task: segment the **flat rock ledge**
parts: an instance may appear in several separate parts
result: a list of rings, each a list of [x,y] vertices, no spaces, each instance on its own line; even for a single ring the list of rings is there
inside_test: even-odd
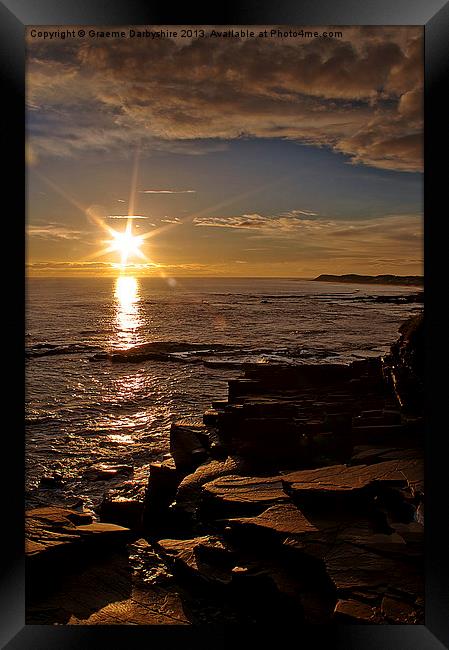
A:
[[[34,509],[26,511],[25,530],[25,551],[28,559],[35,562],[41,560],[58,556],[67,560],[81,548],[98,544],[104,547],[122,543],[129,538],[131,531],[127,528],[111,523],[93,522],[91,515],[59,507],[47,507]]]

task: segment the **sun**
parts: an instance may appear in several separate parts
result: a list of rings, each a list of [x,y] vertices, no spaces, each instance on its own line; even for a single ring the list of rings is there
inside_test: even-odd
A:
[[[121,257],[121,265],[124,266],[127,264],[129,258],[136,257],[146,259],[140,248],[143,243],[143,238],[132,233],[132,220],[129,219],[124,231],[117,231],[110,229],[112,239],[107,242],[110,246],[109,247],[108,252],[118,252]]]

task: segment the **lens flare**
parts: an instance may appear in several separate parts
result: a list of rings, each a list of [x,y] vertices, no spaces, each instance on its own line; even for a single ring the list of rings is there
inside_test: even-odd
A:
[[[132,220],[128,218],[126,229],[123,231],[116,231],[112,229],[111,230],[112,239],[107,242],[110,245],[109,252],[118,252],[121,257],[121,265],[124,266],[127,264],[129,258],[138,257],[145,259],[145,257],[140,249],[143,243],[143,238],[132,234]]]

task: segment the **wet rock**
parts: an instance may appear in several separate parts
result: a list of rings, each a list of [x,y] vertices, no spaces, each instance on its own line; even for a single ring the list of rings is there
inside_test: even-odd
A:
[[[150,360],[165,361],[181,361],[185,363],[187,360],[194,361],[196,360],[201,361],[203,356],[209,356],[215,353],[238,350],[239,348],[235,346],[230,346],[223,344],[216,344],[212,345],[208,344],[171,341],[152,341],[152,342],[136,345],[123,350],[118,350],[108,354],[108,358],[115,363],[137,363]],[[185,358],[188,353],[189,359]]]
[[[410,443],[410,437],[407,428],[400,424],[379,424],[381,425],[357,426],[353,426],[352,431],[352,437],[355,444],[360,443],[382,444],[409,445]]]
[[[196,420],[188,419],[184,419],[176,422],[172,424],[170,432],[170,452],[174,460],[177,469],[181,471],[192,471],[207,458],[207,453],[206,449],[207,441],[207,428],[203,423]]]
[[[116,465],[104,463],[99,463],[91,465],[84,473],[83,476],[88,479],[94,481],[102,481],[116,478],[121,475],[129,475],[133,473],[133,467],[128,465]]]
[[[424,502],[420,502],[417,506],[415,514],[415,518],[418,523],[423,526],[424,524],[425,515],[424,514],[425,506]]]
[[[240,532],[260,532],[267,531],[276,535],[284,536],[289,535],[305,535],[318,532],[318,530],[304,515],[304,514],[291,503],[282,503],[268,508],[259,515],[255,517],[239,518],[232,518],[227,521],[232,528],[236,528]]]
[[[394,521],[394,520],[388,517],[388,524],[392,530],[393,530],[406,542],[409,547],[416,548],[422,553],[424,541],[424,528],[422,524],[417,521],[406,522],[408,523]]]
[[[324,386],[347,381],[350,377],[350,367],[342,364],[319,363],[321,364],[303,364],[295,366],[283,365],[260,364],[246,370],[245,376],[250,380],[259,382],[259,388],[263,390],[271,386],[276,386],[277,390],[286,388],[288,389],[315,386]]]
[[[261,388],[260,382],[256,380],[247,379],[240,379],[232,380],[228,381],[228,397],[229,403],[233,404],[238,402],[242,397],[247,396],[252,394],[257,395]]]
[[[101,520],[121,525],[133,529],[141,529],[142,523],[143,503],[140,501],[120,496],[108,495],[102,501],[99,510],[99,515]]]
[[[208,433],[208,438],[207,449],[209,454],[212,459],[216,459],[223,460],[229,455],[230,451],[229,445],[225,442],[224,438],[220,434],[217,428],[209,428]]]
[[[339,599],[335,607],[334,614],[334,619],[336,623],[347,624],[378,624],[383,622],[379,607],[375,607],[367,603],[365,603],[352,599]]]
[[[202,513],[208,517],[217,517],[243,513],[257,514],[271,505],[289,501],[288,497],[283,488],[282,478],[278,476],[270,477],[248,477],[233,475],[229,475],[214,480],[205,484],[202,489],[205,500],[202,505]]]
[[[233,432],[229,442],[232,452],[248,459],[268,465],[290,461],[294,457],[300,456],[302,448],[300,434],[296,424],[287,418],[246,418],[240,422]],[[275,438],[277,445],[272,445]]]
[[[169,507],[174,500],[177,488],[185,473],[177,469],[173,457],[170,456],[161,462],[150,463],[150,471],[147,488],[144,501],[143,516],[143,525],[145,529],[154,531],[168,524],[170,517]]]
[[[45,489],[57,489],[63,487],[64,484],[63,475],[55,471],[52,475],[46,475],[42,476],[39,482],[39,487]]]
[[[424,409],[424,381],[425,347],[424,320],[422,313],[410,318],[402,324],[399,330],[401,335],[399,339],[391,348],[391,355],[385,359],[385,374],[390,378],[392,387],[402,408],[411,413],[422,414]]]
[[[136,468],[133,479],[115,485],[106,491],[100,505],[95,509],[101,520],[121,525],[133,529],[140,529],[142,525],[142,515],[145,496],[146,484],[146,471],[145,467]]]
[[[375,411],[369,411],[360,413],[360,415],[354,418],[353,422],[354,426],[365,426],[388,425],[397,425],[401,424],[401,415],[399,411],[394,411],[379,410]]]
[[[392,595],[388,595],[382,599],[381,610],[382,614],[388,623],[397,624],[423,624],[423,608],[419,606],[415,603],[405,602],[401,599]]]
[[[134,577],[133,582],[143,587],[152,585],[173,583],[173,575],[168,566],[156,551],[155,547],[146,540],[142,538],[128,545],[129,553],[129,560],[134,572]]]
[[[352,428],[352,412],[343,412],[331,413],[327,412],[323,422],[325,430],[329,430],[335,433],[340,434],[344,434],[350,437]]]
[[[158,590],[144,590],[134,589],[130,598],[114,602],[95,612],[86,619],[73,616],[66,622],[70,625],[135,625],[144,626],[173,625],[186,625],[191,624],[185,613],[182,601],[178,593]]]
[[[168,507],[173,500],[176,492],[177,487],[183,475],[182,473],[177,470],[174,459],[170,457],[161,462],[155,462],[150,464],[150,471],[148,483],[148,490],[147,499],[151,504],[153,508],[164,509]]]
[[[247,418],[293,418],[298,416],[298,405],[282,399],[259,396],[256,398],[243,404],[243,415]]]
[[[208,409],[204,411],[203,416],[203,423],[206,425],[210,425],[215,426],[217,423],[219,416],[219,411],[218,411],[214,409]]]
[[[227,399],[222,399],[224,400],[216,400],[212,401],[212,408],[216,410],[223,410],[229,403]]]
[[[370,445],[359,445],[353,448],[353,454],[350,460],[350,465],[359,464],[371,464],[385,459],[383,455],[389,452],[400,453],[395,448],[383,447],[378,447]]]
[[[381,594],[391,590],[412,595],[422,593],[423,587],[423,579],[421,567],[396,557],[391,557],[346,543],[340,543],[333,546],[323,545],[321,550],[327,573],[334,584],[338,592],[350,592],[354,590],[367,590]]]
[[[329,577],[338,596],[343,600],[360,600],[371,606],[378,608],[383,597],[392,594],[407,602],[413,602],[419,594],[424,593],[423,565],[415,559],[411,562],[406,553],[399,555],[390,552],[385,547],[385,542],[376,540],[371,544],[360,546],[354,539],[350,541],[350,535],[340,534],[334,535],[321,534],[314,539],[289,537],[284,542],[284,548],[296,554],[301,567],[307,569],[308,560],[323,565],[327,576]],[[353,618],[352,622],[357,622],[358,617],[364,618],[370,616],[368,608],[355,611],[356,604],[350,603],[339,609],[338,619],[343,613]],[[363,543],[369,539],[369,533]]]
[[[58,507],[48,507],[29,510],[26,513],[25,528],[26,540],[25,544],[26,556],[31,560],[43,559],[48,556],[66,558],[79,547],[96,543],[106,546],[112,544],[124,544],[129,538],[130,529],[113,524],[93,522],[90,515]]]
[[[229,457],[225,460],[221,461],[217,460],[213,460],[200,466],[192,473],[183,478],[177,489],[175,500],[175,504],[177,511],[181,510],[193,517],[196,517],[203,498],[202,486],[220,477],[238,472],[243,466],[241,459],[234,457]]]
[[[323,498],[332,499],[343,496],[358,495],[370,487],[375,488],[396,486],[409,488],[413,495],[421,484],[423,473],[423,464],[421,460],[415,459],[386,461],[370,465],[355,465],[351,466],[339,465],[324,467],[312,470],[305,470],[284,475],[282,479],[287,491],[298,503],[316,501]]]
[[[394,529],[387,532],[380,532],[376,530],[373,521],[365,521],[359,519],[352,524],[339,530],[336,535],[335,540],[340,543],[341,542],[348,543],[363,549],[392,557],[411,558],[414,554],[414,550],[407,540]]]
[[[109,358],[109,354],[106,352],[99,352],[89,357],[89,362],[98,362],[107,360]]]
[[[189,539],[180,540],[176,539],[162,539],[157,542],[157,549],[174,564],[175,569],[185,574],[186,572],[192,576],[208,582],[219,583],[225,585],[230,583],[232,579],[231,571],[234,564],[234,556],[232,551],[222,539],[215,536],[208,535]]]
[[[157,575],[154,583],[143,583],[140,575],[136,575],[136,565],[129,559],[125,549],[100,553],[92,563],[86,559],[66,575],[63,581],[54,585],[50,591],[43,591],[40,585],[38,593],[31,598],[28,593],[27,612],[27,624],[94,625],[186,625],[190,622],[185,613],[183,599],[172,584],[157,580]]]

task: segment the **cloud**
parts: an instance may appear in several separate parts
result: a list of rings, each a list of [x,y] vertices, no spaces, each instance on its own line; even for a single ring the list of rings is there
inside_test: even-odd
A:
[[[389,214],[367,219],[336,219],[323,216],[308,217],[304,215],[287,217],[283,214],[266,215],[254,213],[228,216],[196,217],[193,223],[195,233],[207,228],[210,235],[205,253],[194,263],[188,252],[180,251],[179,245],[171,258],[163,253],[163,248],[157,247],[157,263],[137,264],[129,269],[137,273],[225,275],[241,274],[254,275],[312,276],[321,273],[377,272],[422,273],[423,247],[423,220],[420,214]],[[96,274],[100,275],[117,273],[117,264],[106,262],[68,262],[50,261],[29,264],[29,273],[39,275]],[[227,245],[223,246],[223,237],[217,236],[224,227],[228,229]]]
[[[112,263],[100,262],[67,262],[47,261],[45,262],[36,262],[28,263],[26,267],[38,270],[61,269],[74,269],[78,270],[85,269],[97,269],[108,268],[112,267]]]
[[[144,194],[181,194],[192,193],[196,193],[196,190],[189,189],[187,190],[157,190],[151,189],[149,190],[141,190],[140,192]]]
[[[29,237],[38,237],[43,239],[64,240],[80,240],[84,234],[82,231],[71,229],[63,225],[55,223],[50,223],[45,225],[27,226],[27,233]]]
[[[419,171],[422,167],[422,143],[423,31],[421,27],[343,27],[343,39],[234,39],[142,40],[131,39],[43,41],[28,39],[28,127],[35,155],[75,155],[87,151],[129,151],[131,144],[139,142],[149,151],[165,150],[191,154],[202,153],[225,146],[225,141],[245,137],[290,139],[305,144],[328,147],[347,156],[350,162],[399,171]],[[172,190],[148,190],[147,193],[176,193]]]
[[[399,265],[405,260],[413,260],[417,265],[423,257],[423,220],[421,215],[412,214],[379,216],[368,220],[364,219],[339,220],[322,217],[310,219],[298,216],[288,217],[277,215],[244,214],[224,217],[196,217],[194,221],[195,227],[225,228],[237,230],[242,238],[244,230],[248,240],[259,240],[270,245],[267,257],[271,262],[276,258],[275,247],[276,240],[284,243],[284,247],[279,252],[277,261],[287,258],[317,263],[322,262],[328,265],[330,260],[348,260],[346,268],[350,268],[355,260],[372,264],[377,260],[386,258],[395,259]]]
[[[112,219],[123,219],[127,220],[132,219],[148,219],[148,217],[147,216],[139,215],[130,215],[132,216],[124,215],[108,215],[107,218]]]
[[[303,210],[295,209],[297,210],[293,210],[282,213],[282,216],[292,216],[294,217],[298,215],[314,216],[318,216],[318,213],[309,211],[307,210]]]
[[[314,231],[321,230],[326,227],[335,223],[331,221],[308,219],[296,215],[302,212],[294,210],[295,214],[282,214],[278,216],[268,216],[257,214],[246,214],[234,216],[220,217],[194,217],[193,224],[200,227],[214,227],[243,229],[267,231],[271,234],[278,234],[289,233],[300,230],[302,231],[310,229]]]
[[[107,262],[90,262],[84,261],[68,262],[46,261],[44,262],[29,262],[26,266],[29,273],[44,274],[69,274],[70,272],[92,274],[112,273],[116,274],[118,268],[122,268],[120,264]],[[140,272],[153,271],[161,266],[151,262],[139,264],[130,264],[126,266],[129,271]]]
[[[386,215],[369,219],[353,219],[349,220],[320,217],[309,219],[298,216],[287,216],[283,213],[279,215],[263,215],[255,213],[232,216],[194,217],[193,224],[198,227],[217,227],[269,231],[270,236],[277,233],[305,232],[304,231],[316,232],[330,231],[333,235],[346,236],[353,236],[357,234],[384,231],[387,236],[392,226],[395,230],[399,226],[415,236],[416,229],[422,230],[422,215]],[[292,211],[298,214],[300,210]]]

